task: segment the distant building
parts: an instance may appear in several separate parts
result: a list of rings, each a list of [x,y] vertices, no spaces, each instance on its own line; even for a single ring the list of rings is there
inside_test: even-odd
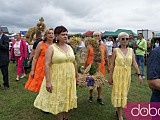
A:
[[[6,27],[1,27],[3,31],[3,33],[8,34],[9,34],[8,28]]]

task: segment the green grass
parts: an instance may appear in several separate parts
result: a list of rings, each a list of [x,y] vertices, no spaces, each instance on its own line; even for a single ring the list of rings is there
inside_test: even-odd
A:
[[[11,62],[9,66],[9,72],[10,88],[7,90],[0,90],[0,120],[56,120],[56,119],[55,115],[50,114],[46,114],[37,109],[33,106],[33,103],[37,95],[38,94],[24,89],[25,82],[27,81],[27,78],[24,78],[17,82],[15,81],[16,75],[16,65]],[[99,105],[96,101],[97,95],[97,91],[94,91],[94,102],[92,103],[88,103],[89,92],[88,89],[78,87],[77,89],[78,103],[78,108],[73,110],[70,117],[70,120],[116,120],[115,109],[112,105],[111,102],[110,98],[111,94],[111,86],[107,84],[103,86],[102,97],[105,104],[103,106]],[[137,102],[139,101],[144,102],[148,102],[150,99],[151,94],[151,90],[149,89],[147,84],[147,80],[145,78],[143,85],[139,85],[139,82],[137,77],[136,76],[132,76],[132,81],[128,97],[128,102]],[[0,84],[3,85],[2,76],[0,73]],[[134,74],[133,70],[132,71]]]

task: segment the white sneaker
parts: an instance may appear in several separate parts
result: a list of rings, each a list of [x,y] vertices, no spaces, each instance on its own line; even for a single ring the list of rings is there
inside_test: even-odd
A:
[[[20,77],[21,78],[27,77],[26,76],[26,74],[25,74]]]
[[[19,81],[19,77],[18,78],[17,76],[16,81]]]
[[[142,78],[145,78],[145,76],[142,76]]]

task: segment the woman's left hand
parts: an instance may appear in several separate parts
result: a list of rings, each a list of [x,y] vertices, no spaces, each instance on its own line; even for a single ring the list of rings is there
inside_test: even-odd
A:
[[[77,72],[76,77],[76,85],[80,84],[79,83],[78,78],[79,76]]]

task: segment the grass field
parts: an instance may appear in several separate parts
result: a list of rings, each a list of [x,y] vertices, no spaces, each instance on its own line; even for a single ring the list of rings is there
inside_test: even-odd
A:
[[[30,91],[25,90],[24,87],[25,83],[27,80],[27,78],[24,78],[17,82],[15,81],[16,75],[16,68],[15,64],[11,63],[10,62],[9,68],[9,72],[10,88],[7,90],[0,90],[0,120],[56,120],[55,116],[51,114],[46,114],[41,111],[42,110],[36,109],[33,105],[33,103],[37,94]],[[77,87],[78,104],[78,108],[72,111],[70,118],[70,120],[116,120],[115,108],[113,108],[113,107],[110,100],[111,92],[111,86],[107,84],[103,87],[102,96],[104,103],[103,107],[96,102],[97,97],[97,93],[98,92],[94,91],[94,100],[96,100],[92,103],[89,103],[88,100],[89,94],[88,89],[82,88]],[[132,81],[128,97],[128,102],[148,102],[150,99],[151,94],[151,90],[148,87],[146,79],[144,79],[144,82],[140,87],[138,79],[136,76],[132,76]],[[2,76],[0,73],[0,84],[3,85]],[[134,73],[133,69],[132,72]]]

